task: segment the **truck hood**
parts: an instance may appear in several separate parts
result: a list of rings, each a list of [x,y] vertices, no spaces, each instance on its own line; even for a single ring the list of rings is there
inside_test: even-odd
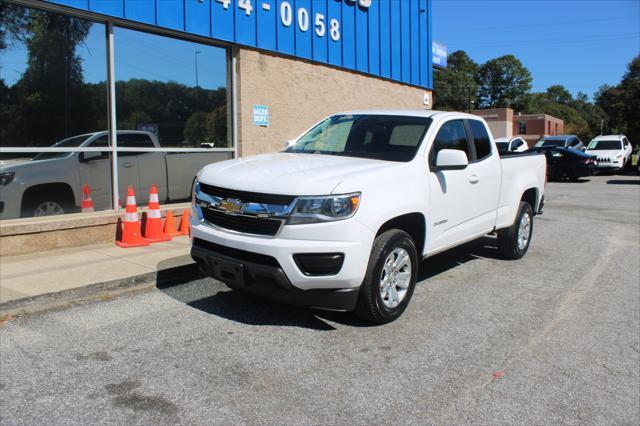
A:
[[[17,166],[23,164],[27,164],[31,162],[31,158],[15,158],[17,159],[1,160],[0,161],[0,170],[3,171],[7,171],[12,170]]]
[[[614,158],[615,158],[616,155],[625,153],[621,150],[586,150],[585,153],[599,157]]]
[[[357,175],[358,179],[366,180],[366,175],[386,168],[397,167],[400,163],[350,157],[313,154],[283,153],[267,154],[215,163],[205,167],[199,174],[199,180],[204,183],[221,187],[246,191],[290,195],[329,195],[342,181]]]

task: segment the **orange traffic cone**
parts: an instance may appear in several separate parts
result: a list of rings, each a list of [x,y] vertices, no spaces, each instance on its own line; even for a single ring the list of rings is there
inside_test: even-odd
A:
[[[144,246],[150,245],[148,244],[150,243],[143,239],[141,233],[141,224],[138,217],[135,196],[133,188],[129,185],[124,220],[122,236],[121,241],[116,242],[117,245],[124,248]]]
[[[179,232],[179,235],[190,235],[190,227],[189,220],[190,216],[189,209],[184,209],[181,219],[181,220],[178,232]]]
[[[164,234],[171,236],[176,236],[183,235],[178,231],[176,230],[175,226],[174,217],[172,211],[173,210],[168,210],[166,215],[164,227],[164,231],[163,229]]]
[[[81,212],[85,213],[88,212],[92,212],[95,210],[94,209],[88,184],[84,184],[83,189],[83,198],[81,206]]]
[[[163,233],[162,220],[160,209],[157,188],[155,184],[151,186],[149,202],[144,231],[144,238],[149,242],[153,243],[157,242],[170,241],[172,237]]]

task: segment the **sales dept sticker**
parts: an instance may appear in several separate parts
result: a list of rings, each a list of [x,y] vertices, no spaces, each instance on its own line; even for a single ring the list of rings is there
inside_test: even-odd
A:
[[[253,121],[254,125],[267,127],[269,124],[269,111],[268,106],[262,105],[253,105]]]

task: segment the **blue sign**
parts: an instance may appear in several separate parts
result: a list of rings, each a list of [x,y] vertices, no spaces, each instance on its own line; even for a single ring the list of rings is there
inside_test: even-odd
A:
[[[116,17],[265,50],[273,51],[364,73],[387,78],[426,88],[432,88],[432,73],[431,0],[164,0],[160,1],[148,0],[47,0],[52,2],[108,16]]]
[[[138,123],[136,127],[137,130],[142,131],[149,132],[157,136],[159,135],[158,129],[158,125],[154,123]]]
[[[433,65],[443,68],[447,68],[447,47],[439,42],[434,41],[432,44]]]
[[[262,126],[267,127],[269,124],[269,111],[268,106],[262,105],[253,105],[253,124],[257,126]]]

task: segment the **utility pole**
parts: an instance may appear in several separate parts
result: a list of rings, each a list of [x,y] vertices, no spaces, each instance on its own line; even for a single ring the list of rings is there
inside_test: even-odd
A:
[[[198,74],[198,54],[202,53],[199,50],[194,52],[195,64],[195,77],[196,87],[199,87]]]

